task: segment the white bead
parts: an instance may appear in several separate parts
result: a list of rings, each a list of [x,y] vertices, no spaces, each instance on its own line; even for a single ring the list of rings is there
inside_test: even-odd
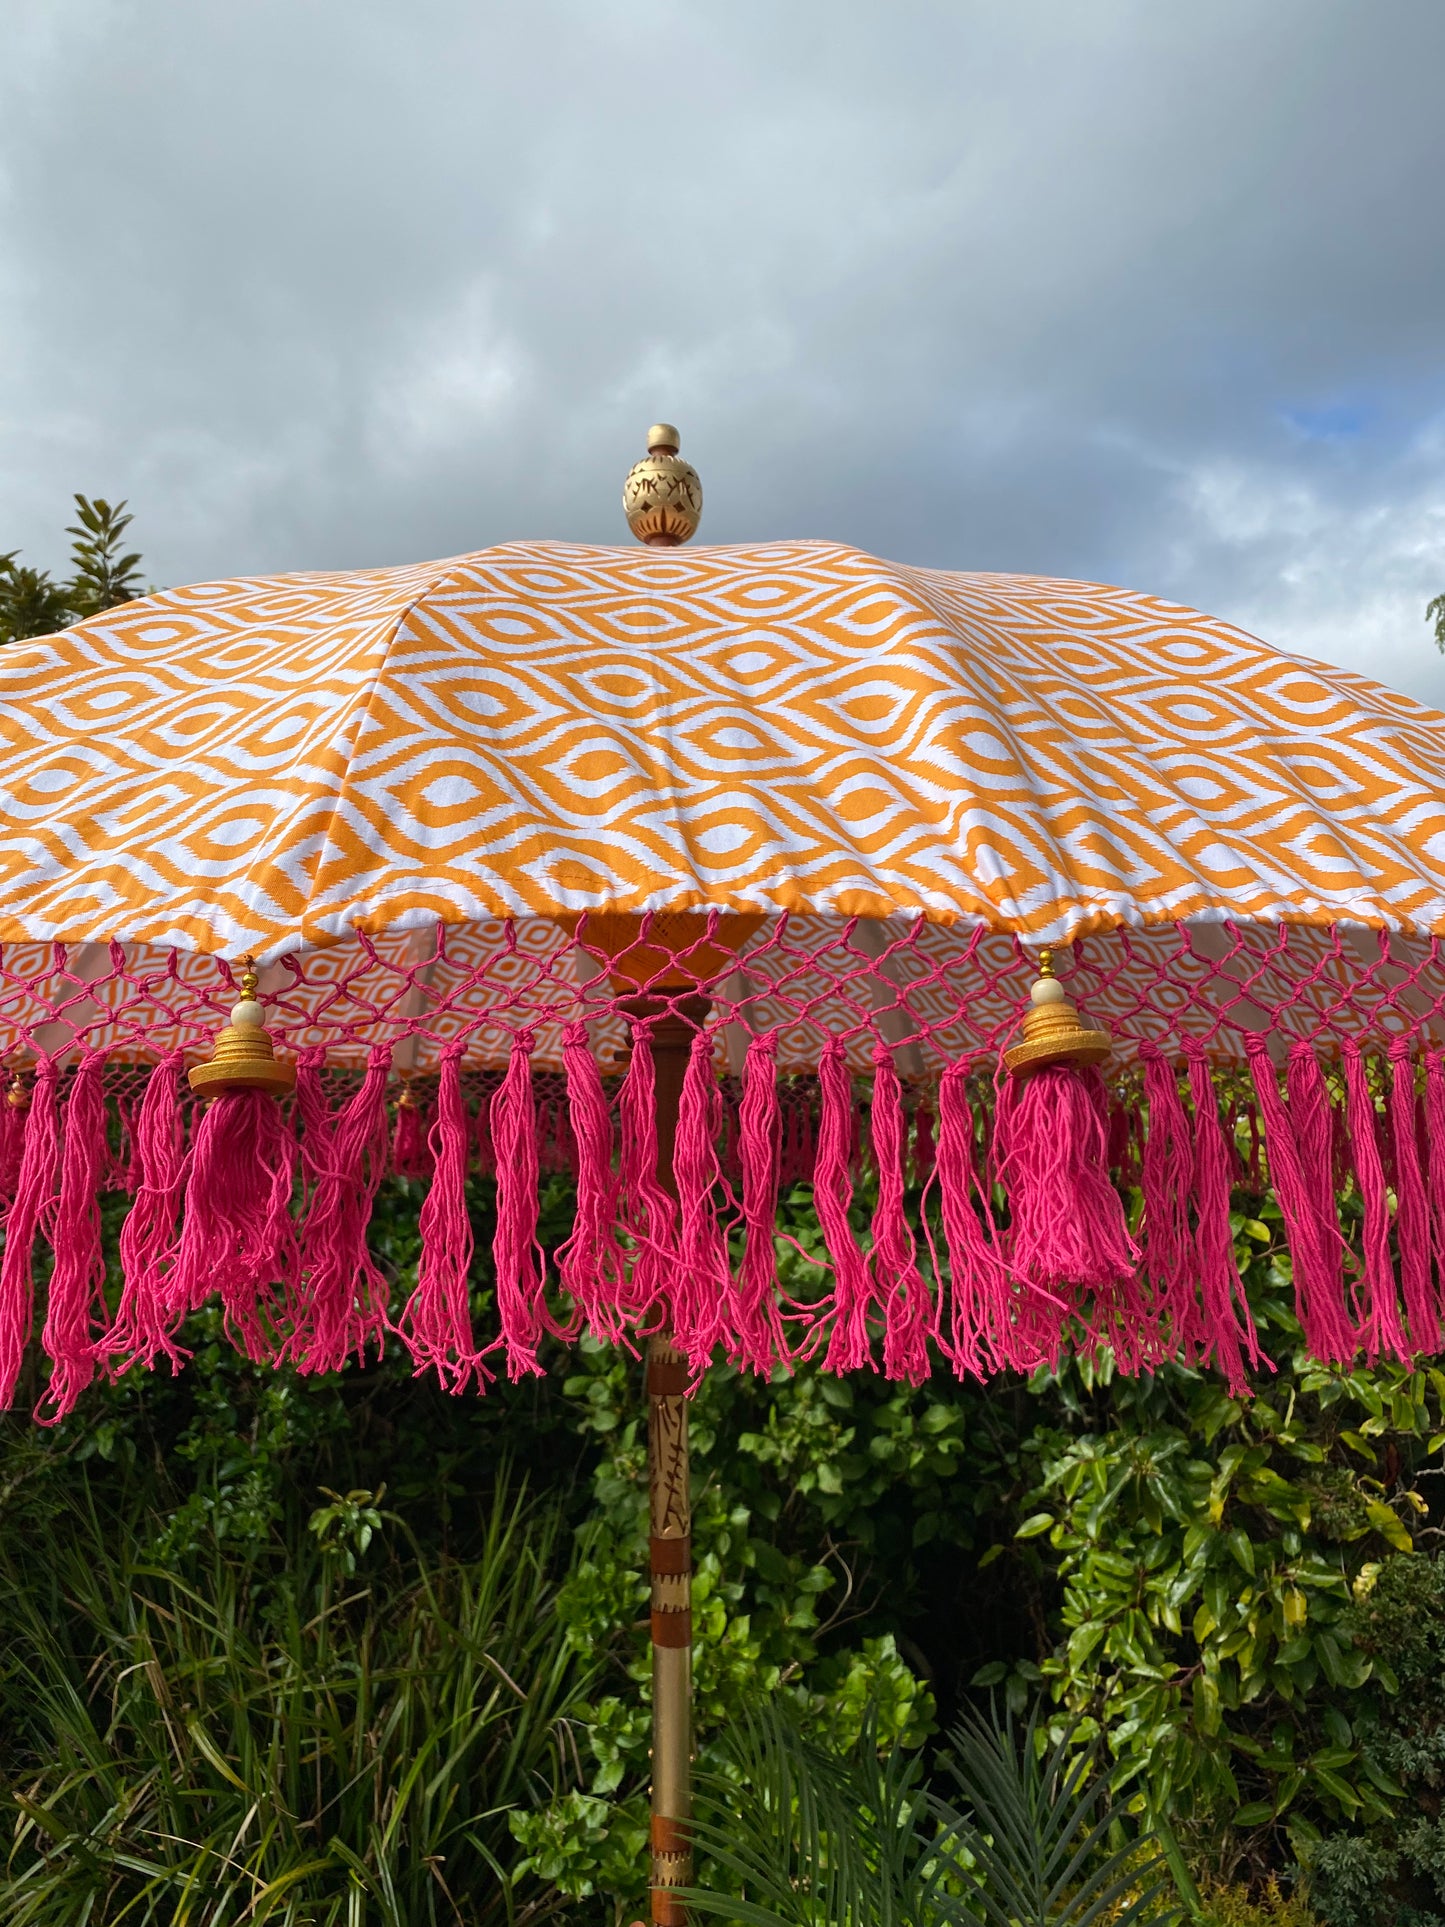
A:
[[[232,1026],[245,1027],[261,1027],[264,1021],[264,1012],[262,1007],[257,1001],[245,1000],[234,1005],[230,1013],[230,1022]]]
[[[1061,1003],[1067,1000],[1064,986],[1059,980],[1052,978],[1040,978],[1031,986],[1030,997],[1033,1005],[1038,1006]]]

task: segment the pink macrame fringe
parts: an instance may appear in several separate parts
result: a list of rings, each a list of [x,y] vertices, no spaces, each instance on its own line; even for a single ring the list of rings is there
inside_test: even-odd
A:
[[[787,1362],[789,1353],[777,1299],[776,1209],[782,1169],[782,1119],[777,1086],[776,1037],[768,1033],[751,1039],[745,1061],[738,1141],[745,1246],[733,1291],[732,1319],[738,1363],[760,1376],[768,1377],[775,1363]]]
[[[1142,1201],[1141,1229],[1145,1271],[1155,1289],[1162,1312],[1188,1356],[1197,1356],[1202,1340],[1188,1210],[1193,1181],[1194,1160],[1189,1121],[1180,1095],[1174,1066],[1155,1045],[1143,1048],[1144,1094],[1148,1117],[1140,1178]]]
[[[956,1373],[984,1377],[1003,1366],[1028,1372],[1056,1355],[1062,1302],[1022,1279],[1014,1280],[1003,1257],[987,1194],[979,1179],[975,1158],[975,1120],[967,1089],[968,1065],[961,1063],[946,1068],[939,1085],[936,1171],[949,1261],[950,1316],[947,1349]]]
[[[1445,1060],[1439,1052],[1431,1051],[1425,1057],[1426,1082],[1423,1108],[1427,1141],[1426,1162],[1430,1210],[1431,1242],[1437,1276],[1445,1285]]]
[[[1420,1155],[1422,1108],[1417,1097],[1415,1072],[1408,1044],[1400,1041],[1390,1046],[1391,1083],[1389,1097],[1390,1139],[1393,1152],[1394,1184],[1397,1200],[1396,1227],[1402,1289],[1411,1348],[1415,1353],[1432,1353],[1439,1347],[1440,1313],[1432,1276],[1430,1212]]]
[[[1356,1334],[1345,1307],[1343,1284],[1344,1247],[1331,1195],[1328,1218],[1317,1199],[1318,1170],[1312,1183],[1305,1169],[1323,1155],[1315,1143],[1330,1112],[1321,1077],[1317,1093],[1303,1066],[1297,1067],[1295,1101],[1305,1107],[1306,1131],[1299,1133],[1281,1095],[1277,1072],[1269,1056],[1267,1039],[1253,1032],[1244,1039],[1262,1123],[1270,1177],[1284,1222],[1293,1271],[1296,1311],[1310,1352],[1325,1363],[1348,1363],[1358,1349]]]
[[[855,1114],[852,1085],[841,1040],[834,1035],[826,1041],[819,1064],[820,1114],[815,1150],[813,1179],[815,1206],[826,1250],[834,1268],[833,1318],[824,1368],[838,1373],[876,1366],[869,1347],[868,1316],[872,1301],[872,1284],[867,1263],[848,1218],[853,1198],[852,1157]]]
[[[475,1245],[465,1197],[471,1135],[460,1080],[461,1045],[452,1044],[444,1051],[439,1072],[436,1111],[430,1141],[434,1177],[420,1212],[421,1251],[416,1286],[403,1312],[399,1329],[418,1371],[435,1370],[441,1383],[451,1392],[462,1392],[474,1379],[480,1389],[491,1376],[475,1343],[470,1312],[470,1269]]]
[[[916,1245],[904,1211],[906,1128],[900,1087],[890,1050],[880,1043],[872,1053],[875,1071],[871,1121],[872,1146],[878,1177],[877,1203],[874,1211],[872,1262],[875,1292],[884,1311],[884,1369],[886,1378],[920,1384],[930,1372],[929,1340],[938,1334],[933,1298],[916,1262]]]
[[[225,1091],[206,1104],[187,1161],[184,1216],[171,1281],[170,1316],[178,1318],[218,1295],[231,1341],[255,1363],[276,1358],[298,1283],[298,1245],[290,1209],[296,1174],[297,1147],[280,1106],[269,1093],[258,1090]]]
[[[51,1378],[35,1415],[40,1424],[56,1424],[70,1412],[95,1375],[98,1356],[97,1333],[108,1321],[104,1292],[105,1266],[101,1243],[99,1196],[105,1180],[108,1155],[102,1056],[87,1051],[75,1071],[64,1108],[59,1195],[50,1235],[54,1256],[41,1344],[52,1365]]]
[[[576,1207],[573,1230],[556,1255],[560,1282],[575,1306],[577,1319],[591,1335],[609,1344],[621,1341],[629,1305],[625,1255],[617,1241],[618,1182],[612,1167],[614,1134],[609,1107],[585,1024],[578,1023],[568,1027],[562,1047],[575,1158]]]
[[[16,1195],[25,1140],[25,1123],[28,1112],[28,1093],[24,1106],[9,1103],[8,1079],[0,1078],[0,1210],[8,1206]]]
[[[368,1250],[367,1230],[376,1191],[388,1162],[386,1094],[390,1068],[390,1046],[381,1043],[370,1051],[364,1080],[333,1116],[325,1099],[316,1064],[305,1060],[298,1066],[297,1101],[303,1119],[302,1168],[310,1194],[300,1252],[301,1287],[296,1296],[295,1317],[282,1354],[304,1373],[336,1371],[352,1356],[363,1360],[369,1344],[383,1350],[390,1286]]]
[[[1196,1219],[1192,1267],[1198,1282],[1200,1316],[1193,1335],[1193,1355],[1213,1365],[1225,1377],[1232,1392],[1241,1394],[1247,1387],[1245,1360],[1255,1367],[1264,1361],[1236,1258],[1230,1214],[1231,1173],[1229,1151],[1207,1062],[1199,1051],[1187,1052],[1189,1082],[1194,1108],[1195,1133],[1192,1185]]]
[[[632,1049],[619,1100],[621,1135],[619,1191],[623,1227],[635,1246],[630,1279],[630,1294],[634,1309],[659,1329],[667,1326],[671,1313],[671,1292],[678,1262],[676,1206],[660,1181],[653,1059],[645,1023],[636,1020],[632,1027]]]
[[[1364,1208],[1363,1246],[1365,1299],[1360,1335],[1366,1358],[1372,1363],[1384,1356],[1408,1363],[1410,1350],[1401,1322],[1390,1248],[1390,1222],[1384,1170],[1381,1161],[1376,1108],[1369,1086],[1367,1068],[1357,1045],[1347,1039],[1343,1049],[1347,1102],[1346,1106],[1356,1180]]]
[[[673,1170],[678,1202],[678,1263],[672,1290],[672,1329],[674,1346],[686,1356],[695,1374],[705,1368],[720,1344],[737,1351],[728,1326],[733,1292],[726,1231],[717,1211],[723,1181],[717,1150],[722,1127],[722,1099],[712,1067],[712,1036],[701,1029],[693,1038],[680,1097],[673,1157]]]
[[[532,1034],[522,1031],[514,1041],[507,1072],[490,1105],[490,1135],[495,1154],[497,1176],[496,1219],[493,1248],[500,1329],[510,1380],[542,1372],[536,1354],[545,1326],[545,1260],[537,1239],[539,1212],[539,1144],[535,1121],[531,1072]]]
[[[175,1052],[159,1061],[149,1075],[141,1102],[131,1116],[131,1140],[137,1172],[132,1205],[122,1224],[119,1241],[123,1286],[115,1320],[101,1347],[114,1372],[121,1373],[137,1363],[149,1369],[164,1354],[174,1372],[189,1354],[178,1347],[173,1338],[180,1314],[171,1288],[185,1173],[185,1132],[181,1104],[182,1057]]]
[[[263,1093],[231,1093],[195,1111],[194,1143],[186,1150],[181,1059],[163,1059],[141,1087],[116,1080],[132,1209],[122,1223],[120,1306],[107,1330],[97,1200],[121,1168],[108,1139],[103,1059],[91,1051],[72,1073],[40,1060],[29,1107],[0,1117],[0,1187],[12,1190],[0,1276],[0,1391],[12,1397],[33,1322],[35,1238],[55,1251],[41,1340],[52,1364],[42,1417],[62,1418],[98,1370],[180,1361],[184,1317],[218,1293],[232,1339],[252,1359],[331,1371],[383,1343],[388,1283],[367,1249],[366,1228],[381,1175],[432,1166],[417,1282],[398,1324],[416,1363],[452,1389],[486,1381],[488,1352],[504,1348],[511,1377],[538,1371],[542,1336],[587,1331],[630,1346],[645,1329],[667,1330],[697,1373],[719,1355],[759,1375],[821,1347],[829,1370],[875,1368],[912,1383],[926,1376],[935,1345],[962,1375],[1055,1362],[1079,1328],[1132,1372],[1171,1356],[1212,1367],[1238,1392],[1264,1357],[1235,1259],[1230,1189],[1263,1182],[1262,1154],[1284,1216],[1305,1343],[1320,1359],[1409,1358],[1440,1344],[1445,1253],[1445,1057],[1428,1052],[1419,1084],[1410,1040],[1397,1038],[1375,1062],[1347,1043],[1338,1080],[1299,1042],[1277,1070],[1264,1034],[1245,1036],[1255,1101],[1243,1106],[1196,1045],[1142,1050],[1142,1085],[1110,1093],[1098,1075],[1059,1066],[999,1087],[993,1108],[970,1104],[968,1063],[949,1066],[933,1094],[906,1099],[889,1048],[879,1043],[861,1096],[841,1037],[826,1040],[816,1078],[778,1076],[776,1034],[751,1039],[741,1079],[717,1077],[710,1031],[694,1035],[667,1169],[658,1142],[649,1019],[638,1017],[619,1099],[620,1133],[583,1024],[564,1033],[566,1088],[534,1078],[525,1034],[475,1121],[463,1101],[461,1040],[444,1053],[424,1156],[413,1106],[388,1125],[389,1049],[376,1046],[361,1082],[332,1110],[319,1053],[302,1057],[293,1108]],[[779,1193],[808,1175],[833,1281],[823,1304],[792,1303],[780,1292],[775,1220]],[[467,1176],[483,1148],[497,1171],[496,1340],[480,1350],[471,1325]],[[554,1262],[569,1313],[559,1323],[538,1230],[542,1175],[564,1169],[576,1178],[576,1222]],[[1342,1178],[1357,1187],[1364,1219],[1358,1261],[1344,1239],[1337,1199]],[[1142,1195],[1138,1248],[1130,1237],[1116,1181]],[[858,1215],[859,1174],[875,1197],[866,1231]],[[994,1182],[1007,1200],[1007,1229],[993,1225]],[[940,1215],[947,1259],[933,1243]]]
[[[37,1064],[25,1126],[23,1150],[14,1199],[6,1218],[4,1251],[0,1261],[0,1409],[10,1407],[34,1323],[34,1245],[37,1234],[46,1227],[55,1206],[60,1164],[57,1066],[47,1058]]]

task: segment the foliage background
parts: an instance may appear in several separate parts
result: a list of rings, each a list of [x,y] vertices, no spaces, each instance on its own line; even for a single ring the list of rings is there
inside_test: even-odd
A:
[[[1183,1367],[1130,1383],[1087,1365],[978,1387],[940,1376],[916,1391],[864,1375],[840,1382],[810,1368],[768,1385],[715,1368],[694,1403],[699,1738],[703,1766],[719,1767],[718,1739],[742,1712],[787,1697],[814,1738],[846,1750],[875,1707],[883,1741],[923,1747],[990,1685],[1019,1708],[1039,1692],[1104,1742],[1139,1815],[1168,1812],[1198,1878],[1240,1892],[1310,1870],[1312,1906],[1340,1927],[1444,1922],[1445,1591],[1435,1557],[1445,1382],[1438,1369],[1323,1372],[1299,1358],[1273,1207],[1254,1199],[1237,1217],[1238,1246],[1276,1370],[1247,1405]],[[63,1427],[43,1432],[20,1409],[2,1421],[0,1783],[36,1808],[51,1799],[77,1703],[102,1725],[104,1616],[65,1560],[82,1543],[84,1570],[144,1568],[144,1587],[186,1584],[235,1599],[236,1641],[266,1647],[268,1598],[348,1579],[350,1650],[369,1638],[377,1665],[423,1578],[451,1589],[486,1566],[501,1494],[529,1494],[556,1654],[571,1683],[555,1709],[564,1724],[496,1794],[508,1807],[488,1881],[496,1907],[630,1919],[642,1893],[647,1735],[644,1416],[640,1365],[625,1354],[589,1346],[549,1358],[550,1376],[458,1399],[411,1375],[405,1357],[310,1382],[248,1367],[202,1314],[193,1363],[177,1378],[138,1375],[98,1390]],[[376,1248],[404,1292],[416,1260],[419,1188],[391,1180],[373,1223]],[[32,1686],[59,1625],[70,1643],[72,1699],[59,1708]],[[43,1830],[16,1804],[12,1876],[40,1846]],[[111,1736],[137,1783],[154,1766],[144,1733]],[[558,1239],[571,1218],[565,1183],[552,1180],[545,1233]],[[479,1254],[489,1249],[491,1185],[471,1187]],[[478,1321],[491,1316],[486,1256],[474,1274]],[[353,1576],[318,1557],[327,1544],[349,1549]]]

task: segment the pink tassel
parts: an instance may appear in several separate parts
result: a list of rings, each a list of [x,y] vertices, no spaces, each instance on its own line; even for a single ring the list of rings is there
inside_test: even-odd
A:
[[[24,1091],[24,1102],[18,1105],[10,1102],[8,1089],[0,1090],[0,1209],[7,1207],[16,1195],[23,1153],[26,1119],[29,1107],[29,1093]],[[7,1081],[0,1076],[0,1085]]]
[[[873,1050],[875,1074],[871,1115],[873,1151],[878,1175],[878,1193],[874,1216],[872,1260],[875,1290],[885,1310],[884,1367],[886,1378],[919,1384],[930,1375],[929,1338],[936,1333],[936,1317],[931,1295],[916,1263],[916,1247],[904,1210],[906,1128],[900,1087],[890,1050],[880,1042]]]
[[[1440,1052],[1432,1050],[1425,1055],[1426,1083],[1423,1109],[1426,1145],[1425,1159],[1430,1204],[1432,1244],[1437,1274],[1445,1282],[1445,1060]]]
[[[1113,1345],[1124,1370],[1136,1369],[1149,1349],[1154,1334],[1134,1277],[1138,1252],[1129,1235],[1122,1205],[1105,1168],[1106,1136],[1102,1081],[1097,1073],[1051,1064],[1022,1080],[1008,1080],[1001,1089],[997,1106],[998,1172],[1010,1200],[1010,1263],[1032,1283],[1063,1295],[1072,1292],[1075,1313],[1088,1322],[1094,1341]],[[1098,1301],[1090,1315],[1078,1294],[1091,1292]]]
[[[914,1118],[913,1179],[916,1188],[923,1188],[931,1177],[936,1163],[935,1116],[926,1098],[918,1103]]]
[[[712,1065],[712,1034],[700,1029],[693,1038],[680,1096],[673,1162],[679,1212],[679,1261],[673,1296],[673,1341],[697,1373],[707,1365],[720,1344],[736,1353],[737,1345],[728,1327],[733,1291],[726,1230],[718,1214],[717,1201],[722,1188],[722,1174],[716,1149],[722,1126],[722,1100]]]
[[[1320,1217],[1291,1110],[1286,1109],[1264,1035],[1251,1031],[1244,1040],[1263,1127],[1269,1177],[1283,1216],[1292,1264],[1297,1314],[1310,1352],[1324,1363],[1346,1363],[1358,1349],[1356,1334],[1345,1309],[1342,1265],[1344,1249],[1332,1205],[1329,1223]],[[1318,1132],[1318,1118],[1311,1096],[1310,1126]],[[1302,1092],[1305,1087],[1296,1071],[1296,1089]]]
[[[612,1168],[613,1130],[608,1103],[585,1023],[572,1023],[564,1033],[563,1054],[572,1137],[576,1148],[576,1212],[572,1233],[557,1253],[560,1281],[576,1305],[578,1319],[592,1335],[608,1343],[620,1342],[628,1306],[624,1255],[617,1241],[618,1183]],[[575,1323],[566,1335],[575,1335]]]
[[[222,1092],[207,1105],[195,1133],[188,1163],[184,1217],[172,1279],[171,1315],[200,1308],[214,1292],[220,1296],[227,1334],[252,1362],[276,1362],[277,1336],[296,1284],[298,1252],[290,1211],[296,1166],[296,1145],[276,1097],[259,1090]]]
[[[1212,1364],[1226,1379],[1232,1394],[1241,1395],[1248,1389],[1243,1356],[1256,1368],[1262,1360],[1256,1330],[1235,1256],[1230,1213],[1230,1163],[1228,1146],[1208,1065],[1200,1048],[1185,1046],[1196,1127],[1192,1179],[1196,1216],[1193,1268],[1199,1282],[1203,1326],[1193,1343],[1194,1355]]]
[[[340,1370],[352,1355],[363,1361],[369,1343],[383,1351],[390,1286],[367,1249],[367,1230],[376,1191],[388,1160],[386,1097],[392,1047],[381,1043],[370,1050],[364,1080],[333,1117],[314,1067],[304,1060],[298,1067],[297,1092],[306,1127],[302,1145],[303,1169],[312,1191],[301,1246],[302,1288],[285,1354],[305,1374]]]
[[[474,1242],[465,1193],[470,1150],[470,1122],[461,1090],[460,1059],[466,1044],[457,1041],[444,1047],[439,1073],[435,1117],[429,1146],[434,1166],[433,1180],[420,1212],[421,1253],[415,1288],[403,1312],[399,1329],[419,1372],[434,1368],[442,1385],[459,1394],[474,1377],[480,1391],[490,1376],[475,1345],[471,1321],[469,1284]]]
[[[775,1227],[782,1162],[782,1119],[778,1102],[775,1033],[752,1037],[745,1060],[743,1093],[738,1120],[738,1147],[746,1244],[733,1295],[733,1321],[740,1363],[761,1377],[768,1377],[776,1363],[787,1363],[790,1356],[777,1299],[778,1281]]]
[[[821,1106],[814,1165],[814,1205],[835,1276],[832,1329],[825,1359],[826,1370],[841,1373],[875,1365],[871,1356],[867,1322],[872,1296],[872,1280],[848,1216],[853,1196],[851,1149],[856,1113],[843,1043],[837,1036],[829,1036],[820,1058],[819,1075]]]
[[[536,1356],[545,1325],[545,1258],[537,1239],[540,1204],[538,1135],[536,1128],[531,1069],[534,1036],[525,1030],[515,1035],[506,1076],[490,1102],[490,1134],[497,1165],[496,1223],[493,1245],[498,1313],[510,1380],[543,1373]]]
[[[395,1121],[391,1152],[391,1169],[397,1177],[408,1180],[424,1180],[430,1177],[432,1168],[426,1142],[426,1132],[421,1108],[416,1102],[408,1083],[404,1083],[395,1110]]]
[[[105,1266],[102,1249],[99,1200],[108,1161],[102,1054],[88,1050],[75,1071],[65,1107],[58,1202],[51,1239],[55,1254],[41,1344],[52,1363],[51,1378],[35,1415],[39,1424],[57,1424],[70,1412],[93,1379],[99,1354],[93,1322],[98,1312],[102,1331],[109,1320],[104,1294]]]
[[[1419,1156],[1419,1105],[1409,1043],[1399,1038],[1390,1045],[1392,1072],[1390,1115],[1393,1142],[1397,1204],[1396,1228],[1400,1259],[1401,1282],[1412,1350],[1417,1353],[1434,1353],[1440,1345],[1440,1317],[1431,1274],[1429,1205]]]
[[[0,1262],[0,1409],[10,1407],[33,1325],[34,1282],[33,1257],[35,1238],[54,1210],[60,1166],[60,1146],[56,1065],[46,1058],[37,1063],[25,1128],[23,1151],[14,1200],[6,1220],[4,1252]]]
[[[1311,1213],[1320,1227],[1319,1247],[1321,1256],[1331,1264],[1330,1293],[1344,1302],[1344,1261],[1347,1247],[1339,1230],[1336,1191],[1344,1185],[1336,1180],[1335,1119],[1321,1067],[1308,1043],[1296,1042],[1289,1049],[1286,1073],[1289,1114],[1299,1152],[1299,1162]]]
[[[950,1331],[946,1348],[957,1376],[969,1372],[980,1378],[1003,1366],[1029,1371],[1052,1351],[1043,1340],[1035,1306],[1021,1306],[1017,1320],[1009,1272],[998,1255],[998,1241],[986,1192],[979,1180],[975,1160],[975,1123],[967,1092],[968,1063],[946,1067],[939,1086],[939,1126],[936,1167],[949,1261]],[[977,1195],[983,1219],[972,1206]]]
[[[172,1307],[171,1273],[174,1266],[185,1170],[185,1136],[180,1089],[183,1060],[178,1051],[160,1060],[149,1075],[139,1107],[133,1114],[131,1137],[137,1172],[134,1201],[120,1229],[119,1248],[123,1283],[115,1324],[101,1344],[117,1375],[138,1363],[149,1370],[161,1354],[167,1358],[173,1374],[188,1355],[173,1342],[180,1312]]]
[[[476,1169],[480,1176],[496,1175],[497,1159],[491,1131],[491,1102],[496,1094],[495,1090],[490,1092],[484,1087],[474,1124]]]
[[[1379,1151],[1377,1115],[1364,1060],[1356,1042],[1347,1039],[1342,1047],[1346,1085],[1346,1111],[1351,1140],[1355,1175],[1364,1207],[1363,1250],[1365,1267],[1364,1284],[1368,1304],[1361,1331],[1367,1360],[1372,1363],[1386,1355],[1408,1363],[1410,1352],[1400,1320],[1389,1242],[1389,1216],[1383,1168]]]
[[[1194,1357],[1201,1338],[1188,1210],[1195,1167],[1188,1120],[1180,1095],[1174,1066],[1155,1044],[1141,1047],[1148,1121],[1143,1151],[1141,1177],[1144,1268],[1157,1293],[1175,1344],[1186,1357]]]
[[[621,1130],[620,1189],[623,1224],[636,1246],[630,1283],[632,1302],[641,1316],[668,1307],[678,1262],[676,1208],[659,1180],[653,1060],[646,1026],[640,1021],[633,1024],[630,1060],[621,1088],[619,1105]]]

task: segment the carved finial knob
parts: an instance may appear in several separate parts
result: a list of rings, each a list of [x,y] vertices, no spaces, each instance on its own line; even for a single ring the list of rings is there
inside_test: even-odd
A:
[[[677,546],[689,540],[696,532],[702,514],[703,498],[700,480],[691,465],[679,457],[680,438],[677,429],[669,423],[657,423],[648,430],[648,455],[633,466],[624,485],[623,506],[630,527],[637,540],[652,546]]]

